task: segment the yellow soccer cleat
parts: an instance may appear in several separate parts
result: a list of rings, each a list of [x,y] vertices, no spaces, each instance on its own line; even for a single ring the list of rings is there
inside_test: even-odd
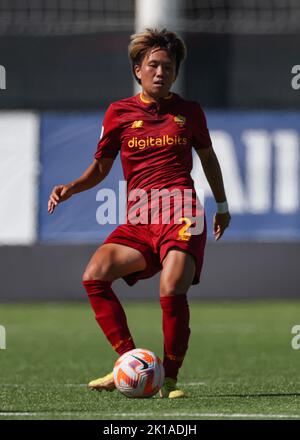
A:
[[[182,398],[186,397],[186,393],[182,390],[178,389],[176,385],[176,380],[168,377],[166,377],[163,386],[159,392],[160,397],[163,398],[172,398],[170,399]]]
[[[110,392],[114,390],[116,388],[114,382],[113,376],[113,372],[112,372],[101,378],[91,381],[88,385],[89,389],[96,390],[100,392],[105,390]]]

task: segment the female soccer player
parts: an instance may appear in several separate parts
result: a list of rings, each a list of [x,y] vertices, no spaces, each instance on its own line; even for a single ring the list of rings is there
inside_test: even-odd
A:
[[[190,174],[192,167],[192,147],[197,151],[217,204],[217,212],[214,217],[213,230],[217,241],[231,222],[220,167],[212,146],[203,111],[198,103],[185,100],[170,90],[177,76],[186,52],[184,43],[177,35],[166,30],[147,29],[146,31],[132,36],[129,51],[134,76],[142,88],[142,92],[135,96],[112,103],[105,114],[101,135],[93,162],[80,178],[70,183],[54,187],[48,200],[48,213],[53,213],[57,204],[67,200],[73,195],[96,186],[107,176],[119,151],[129,194],[136,189],[149,196],[152,190],[190,190],[193,196],[188,201],[200,216],[200,211],[195,208],[195,187]],[[158,221],[141,222],[131,221],[129,213],[126,223],[117,227],[93,255],[83,275],[83,282],[97,321],[113,348],[120,356],[135,347],[122,306],[111,287],[113,280],[123,277],[130,286],[142,279],[151,277],[160,270],[160,302],[163,315],[164,357],[165,381],[160,393],[161,397],[180,398],[185,396],[185,392],[176,386],[178,373],[186,354],[190,334],[187,292],[191,285],[199,283],[206,239],[206,225],[197,233],[193,234],[189,228],[194,224],[190,217],[177,215],[178,210],[173,201],[169,223],[161,220],[163,209],[158,206]],[[110,391],[114,389],[113,374],[109,374],[88,384],[91,389]],[[133,199],[128,197],[128,212],[134,212]],[[147,204],[142,205],[140,212],[149,214]]]

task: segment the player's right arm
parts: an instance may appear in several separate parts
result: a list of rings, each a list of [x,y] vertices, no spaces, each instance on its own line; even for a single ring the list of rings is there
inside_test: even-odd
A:
[[[85,191],[96,186],[106,177],[110,170],[113,164],[114,160],[113,158],[102,158],[98,159],[94,159],[92,163],[82,175],[77,179],[67,184],[58,185],[53,188],[48,201],[48,210],[49,214],[53,213],[58,203],[64,202],[68,199],[73,195],[77,193]]]

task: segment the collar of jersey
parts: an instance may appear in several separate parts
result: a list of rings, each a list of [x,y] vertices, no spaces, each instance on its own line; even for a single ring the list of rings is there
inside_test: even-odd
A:
[[[150,106],[151,105],[156,105],[156,103],[145,98],[142,93],[139,93],[139,100],[143,103]],[[173,97],[174,96],[173,93],[170,92],[168,96],[163,98],[163,102],[167,102],[171,100]]]

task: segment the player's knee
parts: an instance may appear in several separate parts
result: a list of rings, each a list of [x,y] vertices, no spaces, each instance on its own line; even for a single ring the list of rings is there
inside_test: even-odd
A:
[[[82,277],[82,281],[91,281],[96,279],[95,274],[91,269],[91,268],[87,267],[89,268],[86,268],[84,272]]]
[[[160,296],[170,296],[182,294],[186,293],[186,289],[179,280],[174,280],[170,279],[172,280],[167,280],[162,283],[161,282],[160,291]]]
[[[83,281],[101,280],[104,281],[111,281],[111,265],[104,261],[101,261],[97,264],[89,264],[86,269],[82,277]]]

